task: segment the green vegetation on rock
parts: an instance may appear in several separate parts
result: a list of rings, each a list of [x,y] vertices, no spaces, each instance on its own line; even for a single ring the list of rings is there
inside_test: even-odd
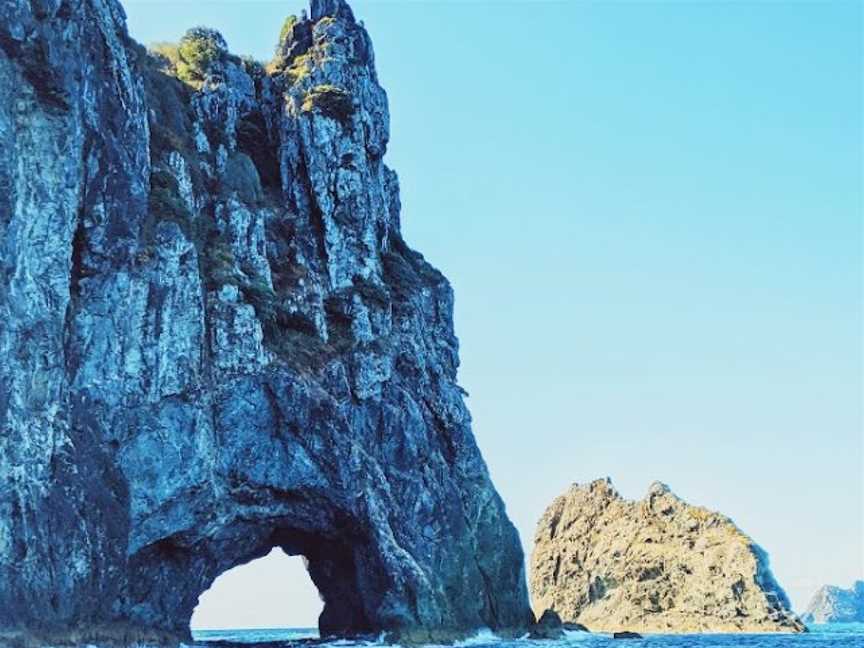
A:
[[[180,41],[178,47],[179,62],[177,68],[178,76],[186,82],[198,82],[203,81],[206,75],[216,62],[226,57],[227,53],[227,45],[224,39],[218,31],[204,27],[195,27],[187,31]]]
[[[158,59],[166,66],[175,70],[180,61],[178,44],[169,42],[157,42],[149,45],[148,49],[151,55]]]
[[[203,257],[201,263],[205,285],[208,290],[215,290],[225,285],[239,286],[239,281],[234,254],[229,244],[223,239],[217,236],[215,229],[211,234],[211,239],[203,247]]]
[[[279,39],[279,43],[278,48],[282,45],[288,36],[293,34],[294,27],[296,26],[299,21],[296,15],[289,15],[284,22],[280,32]]]
[[[292,84],[296,84],[309,75],[313,67],[313,59],[311,53],[307,53],[298,56],[293,59],[288,67],[284,69],[284,73]]]
[[[311,112],[315,110],[335,120],[345,123],[349,120],[354,111],[353,101],[349,93],[343,89],[333,85],[323,84],[312,88],[305,94],[301,109],[305,112]]]
[[[229,57],[226,42],[218,31],[204,27],[196,27],[188,30],[178,43],[162,42],[151,44],[148,48],[152,56],[160,60],[164,67],[174,76],[188,84],[195,86],[199,85],[212,70],[215,63],[225,60]]]
[[[151,175],[150,207],[150,213],[160,220],[173,220],[182,226],[191,222],[192,216],[188,208],[181,198],[177,181],[171,173],[161,170],[154,170]]]

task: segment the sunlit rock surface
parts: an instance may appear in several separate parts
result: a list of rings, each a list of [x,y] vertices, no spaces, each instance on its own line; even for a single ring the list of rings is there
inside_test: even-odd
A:
[[[286,22],[275,60],[267,66],[233,57],[218,34],[199,32],[186,46],[149,53],[128,38],[123,10],[115,0],[6,0],[0,25],[0,551],[0,634],[37,633],[59,637],[188,639],[188,622],[198,598],[221,572],[279,548],[304,556],[326,604],[320,622],[322,633],[398,632],[414,639],[454,636],[481,627],[520,628],[531,622],[520,545],[473,438],[463,393],[456,381],[458,346],[452,324],[453,294],[445,278],[406,245],[400,234],[398,180],[383,160],[389,137],[388,98],[377,82],[370,38],[342,0],[312,0],[311,14]]]
[[[864,581],[856,581],[851,588],[845,589],[834,586],[825,586],[819,589],[811,600],[802,618],[805,623],[823,624],[830,623],[864,623]]]
[[[666,633],[699,632],[801,632],[805,627],[791,611],[789,601],[769,570],[767,554],[725,516],[683,502],[661,483],[653,484],[643,501],[624,501],[608,480],[599,480],[586,485],[576,485],[554,500],[537,525],[531,569],[531,590],[535,611],[555,610],[564,622],[580,622],[593,631],[628,631]]]

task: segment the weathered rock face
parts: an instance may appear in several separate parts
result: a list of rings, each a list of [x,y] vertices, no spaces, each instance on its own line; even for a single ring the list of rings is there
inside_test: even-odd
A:
[[[844,589],[834,586],[825,586],[819,589],[811,600],[801,619],[806,623],[820,624],[833,623],[864,623],[864,581],[856,581],[851,589]]]
[[[398,178],[383,162],[389,136],[387,97],[377,82],[370,39],[342,0],[312,0],[311,15],[286,22],[277,58],[269,68],[231,56],[218,35],[199,31],[181,49],[151,55],[127,37],[124,12],[116,0],[6,0],[0,25],[0,585],[0,631],[101,636],[147,634],[184,639],[197,598],[221,572],[279,548],[308,558],[310,574],[326,602],[319,625],[325,634],[391,630],[419,637],[462,633],[478,627],[521,627],[531,621],[519,542],[476,446],[457,379],[458,349],[452,326],[453,294],[445,278],[406,245],[400,236]]]
[[[687,632],[800,632],[805,628],[790,610],[788,599],[769,571],[767,555],[726,517],[682,502],[663,484],[655,483],[644,500],[632,503],[621,498],[608,480],[599,480],[585,486],[575,485],[551,504],[538,524],[531,568],[531,588],[535,610],[554,609],[565,622],[581,622],[592,631]]]

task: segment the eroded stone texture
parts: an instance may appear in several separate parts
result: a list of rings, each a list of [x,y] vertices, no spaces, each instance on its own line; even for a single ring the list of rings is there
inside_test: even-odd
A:
[[[535,611],[555,610],[565,622],[580,622],[592,631],[685,632],[799,632],[805,630],[769,569],[767,554],[725,516],[683,502],[661,483],[653,484],[643,501],[625,501],[607,479],[581,486],[576,485],[554,500],[537,525],[531,569],[531,591]]]
[[[136,633],[188,639],[188,622],[199,596],[221,572],[280,547],[308,558],[310,573],[326,602],[320,625],[325,634],[393,630],[416,638],[451,636],[482,627],[523,628],[530,620],[519,541],[475,443],[456,375],[459,349],[452,325],[453,294],[445,278],[406,245],[399,232],[398,180],[383,161],[390,132],[386,95],[377,82],[370,39],[342,0],[312,0],[311,15],[288,23],[275,61],[267,68],[220,50],[195,82],[180,82],[176,62],[147,52],[128,38],[121,6],[114,0],[8,0],[0,26],[0,493],[0,631],[132,636]]]

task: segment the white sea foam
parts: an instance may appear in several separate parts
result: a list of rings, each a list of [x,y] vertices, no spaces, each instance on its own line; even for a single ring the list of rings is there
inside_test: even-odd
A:
[[[459,648],[471,646],[484,645],[498,643],[502,641],[500,637],[494,634],[492,630],[488,628],[482,628],[474,635],[466,639],[453,644],[454,648]]]
[[[744,635],[654,635],[646,637],[645,642],[654,648],[773,648],[864,648],[864,625],[813,626],[810,633],[794,635],[784,634]],[[528,639],[527,635],[517,639],[503,639],[487,628],[464,640],[451,645],[445,648],[478,648],[482,646],[493,646],[497,648],[611,648],[623,643],[613,640],[610,634],[565,631],[564,638],[552,641],[538,641]],[[230,630],[198,632],[193,633],[197,644],[185,648],[200,648],[203,642],[211,642],[209,646],[218,645],[219,640],[253,644],[261,641],[292,642],[303,636],[308,637],[316,631],[292,629],[277,630]],[[315,644],[315,648],[405,648],[397,643],[387,643],[385,635],[372,639],[322,641]],[[640,642],[623,642],[632,645],[645,645]],[[428,646],[427,648],[443,648],[440,646]]]

